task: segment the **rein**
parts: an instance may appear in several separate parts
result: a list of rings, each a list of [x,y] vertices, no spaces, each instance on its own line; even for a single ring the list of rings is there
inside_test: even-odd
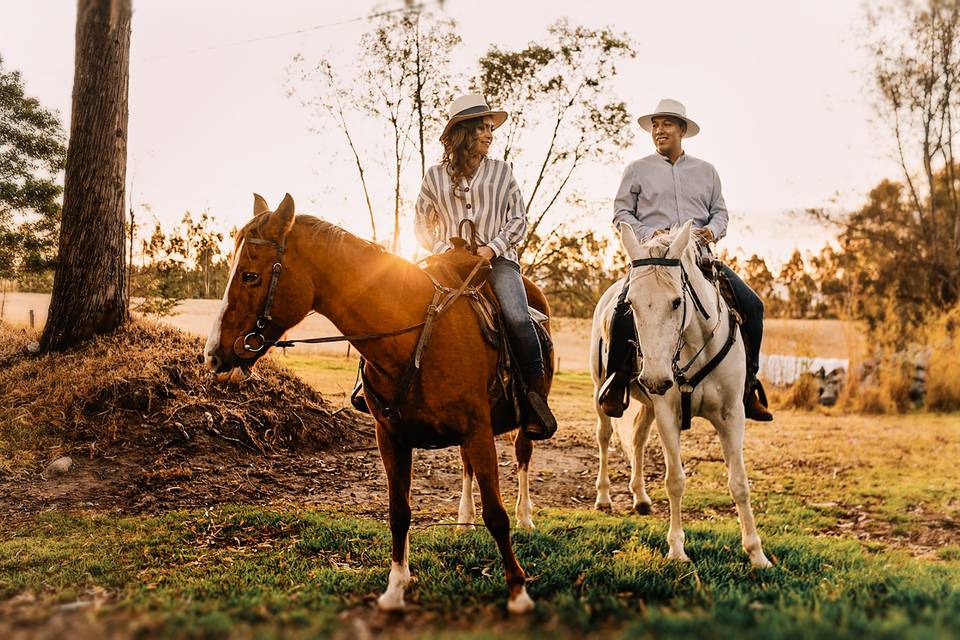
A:
[[[729,324],[728,337],[720,351],[695,374],[687,375],[690,368],[714,338],[720,322],[712,329],[703,344],[684,366],[680,367],[680,356],[684,343],[683,334],[687,318],[687,293],[692,300],[695,307],[705,320],[709,320],[710,316],[691,283],[685,268],[679,258],[652,257],[633,260],[630,264],[630,269],[651,266],[662,266],[679,268],[681,272],[681,283],[683,306],[680,333],[672,362],[673,375],[681,394],[681,430],[690,429],[692,416],[691,406],[692,394],[696,386],[706,378],[723,360],[729,352],[736,339],[737,317],[728,310]],[[625,303],[630,281],[629,271],[619,297],[619,303]],[[717,308],[718,316],[721,312],[720,295],[718,290]]]

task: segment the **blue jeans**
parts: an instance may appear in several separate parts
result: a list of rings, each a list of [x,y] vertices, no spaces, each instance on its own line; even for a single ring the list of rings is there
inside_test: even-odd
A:
[[[747,380],[748,386],[754,382],[759,368],[759,355],[763,332],[763,325],[764,305],[760,298],[734,271],[724,264],[721,269],[729,281],[743,316],[743,322],[740,329],[746,348]]]
[[[544,374],[544,364],[539,341],[528,307],[528,303],[519,265],[503,257],[496,257],[491,261],[492,267],[488,280],[498,300],[512,349],[519,362],[521,372],[528,387],[539,390]]]

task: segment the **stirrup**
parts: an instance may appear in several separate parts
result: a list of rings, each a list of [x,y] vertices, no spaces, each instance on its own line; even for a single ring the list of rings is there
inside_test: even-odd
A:
[[[357,411],[363,413],[371,414],[369,407],[363,394],[362,379],[362,373],[365,361],[362,357],[358,365],[358,371],[355,386],[350,395],[350,401],[353,408]]]
[[[629,405],[629,380],[625,380],[623,375],[618,373],[614,373],[607,378],[599,389],[597,401],[602,411],[609,417],[617,418],[622,417],[625,410]]]
[[[557,422],[544,397],[535,391],[530,390],[526,395],[526,403],[528,412],[521,430],[529,440],[544,440],[553,436],[557,429]]]

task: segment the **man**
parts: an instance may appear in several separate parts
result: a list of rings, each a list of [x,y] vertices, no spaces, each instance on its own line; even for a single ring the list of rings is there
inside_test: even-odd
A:
[[[700,127],[687,116],[683,104],[673,99],[662,99],[655,112],[638,118],[641,128],[650,133],[657,152],[627,165],[614,202],[614,224],[617,229],[624,221],[633,228],[639,241],[643,242],[689,220],[693,221],[698,241],[705,247],[723,238],[726,232],[728,217],[717,172],[711,164],[688,155],[682,149],[682,139],[696,136]],[[725,264],[721,270],[730,283],[744,319],[741,330],[746,350],[747,374],[744,397],[746,418],[768,422],[774,418],[760,398],[762,391],[757,378],[763,327],[763,303],[754,291]],[[604,412],[611,417],[621,417],[625,408],[633,363],[628,361],[632,351],[629,341],[633,333],[633,319],[628,303],[619,306],[612,322],[606,381],[601,387],[599,401]]]

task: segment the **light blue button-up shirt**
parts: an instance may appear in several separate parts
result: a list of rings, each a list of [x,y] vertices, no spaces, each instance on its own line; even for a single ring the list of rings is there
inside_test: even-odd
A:
[[[718,241],[726,234],[728,214],[721,190],[720,178],[712,164],[683,153],[673,165],[667,157],[655,153],[629,164],[625,170],[614,203],[614,226],[618,229],[621,222],[629,223],[642,243],[650,238],[655,231],[681,225],[688,220],[692,220],[695,228],[709,228]]]

